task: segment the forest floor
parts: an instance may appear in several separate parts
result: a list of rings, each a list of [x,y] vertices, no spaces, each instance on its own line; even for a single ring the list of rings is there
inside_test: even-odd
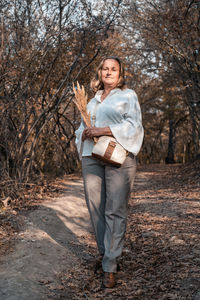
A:
[[[90,299],[125,299],[138,300],[185,299],[200,300],[200,161],[190,165],[159,165],[139,166],[133,191],[129,202],[128,225],[123,253],[119,261],[120,269],[116,276],[118,285],[113,289],[103,289],[101,285],[102,275],[101,271],[95,271],[95,261],[98,256],[84,199],[82,179],[79,175],[66,176],[55,181],[48,190],[44,188],[37,199],[30,190],[26,205],[12,205],[0,210],[0,299],[5,300]]]

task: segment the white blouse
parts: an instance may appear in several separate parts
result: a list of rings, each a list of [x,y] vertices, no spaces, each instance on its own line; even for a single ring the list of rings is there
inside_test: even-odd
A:
[[[103,91],[101,90],[96,93],[95,97],[91,99],[87,106],[87,109],[91,116],[91,124],[92,122],[92,117],[96,109],[96,117],[95,124],[92,124],[92,126],[99,127],[109,127],[113,135],[117,141],[119,143],[127,150],[135,155],[137,155],[141,147],[143,139],[144,133],[142,122],[141,111],[137,96],[135,92],[130,89],[126,89],[122,90],[118,88],[112,90],[106,98],[101,103],[101,96]],[[76,139],[75,141],[79,155],[80,160],[82,156],[91,156],[93,145],[93,139],[87,139],[82,143],[82,135],[85,125],[82,120],[80,126],[76,132]]]

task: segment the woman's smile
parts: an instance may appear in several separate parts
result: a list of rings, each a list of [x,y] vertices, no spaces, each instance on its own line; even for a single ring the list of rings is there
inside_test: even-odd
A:
[[[101,72],[102,81],[104,85],[104,89],[112,87],[113,89],[116,85],[117,86],[119,80],[120,68],[119,64],[116,60],[112,59],[106,59],[104,63]]]

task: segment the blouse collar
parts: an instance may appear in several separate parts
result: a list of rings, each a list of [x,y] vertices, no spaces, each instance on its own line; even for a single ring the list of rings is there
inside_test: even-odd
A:
[[[104,90],[100,90],[96,92],[95,97],[97,100],[97,101],[101,102],[101,98],[103,91]],[[110,96],[117,92],[118,91],[122,90],[120,88],[116,88],[112,90],[111,90],[108,96]]]

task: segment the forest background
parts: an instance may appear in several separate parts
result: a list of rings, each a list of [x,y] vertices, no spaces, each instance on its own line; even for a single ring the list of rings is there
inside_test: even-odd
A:
[[[0,46],[0,187],[1,199],[15,198],[21,186],[31,182],[39,181],[47,176],[57,176],[78,171],[80,164],[75,145],[75,132],[80,122],[80,115],[72,101],[74,96],[72,86],[78,80],[80,84],[84,85],[90,99],[93,95],[89,85],[98,64],[105,55],[118,55],[126,65],[126,79],[128,87],[133,88],[138,95],[142,111],[145,139],[138,160],[140,164],[161,163],[187,163],[200,158],[200,102],[199,98],[200,82],[200,2],[196,0],[170,0],[140,1],[126,0],[122,1],[56,0],[2,0],[0,4],[1,21]]]

